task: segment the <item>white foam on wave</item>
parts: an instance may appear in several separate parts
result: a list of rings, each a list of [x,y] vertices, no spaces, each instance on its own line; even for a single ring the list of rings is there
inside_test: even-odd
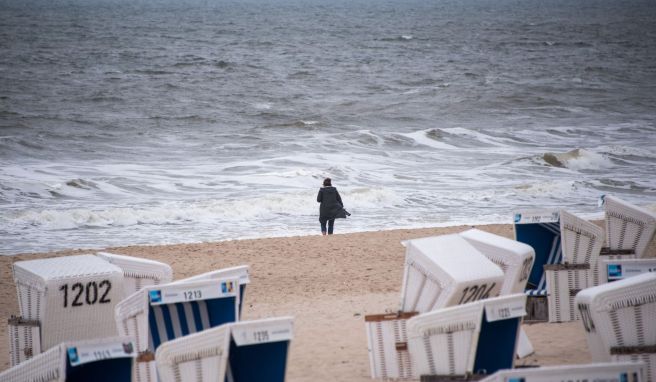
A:
[[[577,149],[562,153],[545,153],[542,157],[544,161],[553,166],[566,168],[577,171],[584,170],[598,170],[612,167],[613,165],[610,159],[601,154],[583,149]]]
[[[434,129],[427,129],[410,133],[406,133],[398,134],[406,137],[411,139],[417,144],[439,149],[443,149],[450,150],[457,149],[457,147],[431,138],[430,139],[428,134]]]

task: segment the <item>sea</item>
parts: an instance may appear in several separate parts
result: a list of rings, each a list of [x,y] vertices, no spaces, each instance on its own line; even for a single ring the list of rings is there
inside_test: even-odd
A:
[[[585,217],[600,217],[599,196],[612,195],[656,211],[656,2],[652,0],[69,0],[0,0],[0,253],[6,255],[80,248],[89,250],[114,246],[208,242],[237,239],[319,234],[317,193],[324,178],[331,177],[352,217],[336,221],[336,233],[467,224],[512,223],[513,212],[523,209],[565,209]]]

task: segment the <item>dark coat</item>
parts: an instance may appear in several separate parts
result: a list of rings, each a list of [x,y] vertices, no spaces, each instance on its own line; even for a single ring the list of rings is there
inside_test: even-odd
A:
[[[320,219],[325,219],[346,218],[348,213],[344,210],[341,198],[336,188],[331,186],[331,187],[321,187],[317,196],[317,200],[320,204]]]

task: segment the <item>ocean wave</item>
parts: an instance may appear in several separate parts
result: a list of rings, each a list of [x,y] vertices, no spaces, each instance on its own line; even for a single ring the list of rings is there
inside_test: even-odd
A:
[[[564,153],[557,153],[549,152],[545,153],[540,157],[544,162],[553,167],[566,168],[573,170],[597,170],[612,167],[612,162],[606,157],[600,154],[582,149],[578,148]]]

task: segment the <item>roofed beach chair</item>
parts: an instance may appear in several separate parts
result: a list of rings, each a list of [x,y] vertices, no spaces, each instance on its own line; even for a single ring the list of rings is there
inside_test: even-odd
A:
[[[241,382],[260,381],[283,382],[285,378],[288,350],[293,334],[293,317],[280,317],[226,324],[203,332],[167,342],[158,348],[156,358],[161,382],[175,382],[179,381],[192,382]]]
[[[641,258],[645,256],[650,243],[656,232],[656,214],[612,196],[606,195],[601,198],[605,213],[606,247],[601,250],[599,265],[594,274],[594,285],[598,285],[604,281],[604,260],[613,260],[637,258]]]
[[[14,365],[63,342],[114,336],[118,333],[113,317],[114,307],[124,297],[123,276],[121,269],[93,255],[79,255],[17,262],[13,263],[13,276],[16,284],[20,315],[9,320],[8,328],[10,341],[11,364]]]
[[[640,258],[636,259],[604,259],[602,269],[604,269],[600,282],[601,284],[619,280],[649,272],[656,272],[656,258]]]
[[[398,312],[400,313],[378,314],[365,316],[365,322],[368,344],[368,351],[372,378],[393,379],[409,379],[414,377],[413,369],[407,345],[407,335],[406,324],[408,319],[416,315],[418,312]]]
[[[120,334],[134,337],[139,355],[134,379],[139,382],[155,382],[157,379],[154,361],[154,352],[164,342],[238,320],[239,283],[237,278],[231,279],[209,279],[194,281],[172,283],[147,287],[131,295],[116,306],[116,323]]]
[[[408,346],[416,376],[424,378],[464,376],[475,374],[490,374],[502,369],[512,368],[514,364],[518,336],[522,318],[525,314],[526,297],[523,292],[474,302],[424,313],[409,319],[407,324],[408,336]]]
[[[549,322],[565,322],[578,320],[578,313],[574,301],[577,292],[593,285],[592,279],[593,275],[592,270],[596,266],[603,241],[603,229],[595,224],[561,209],[560,216],[560,223],[562,254],[562,263],[544,265],[547,281]]]
[[[104,252],[97,252],[97,256],[117,266],[123,270],[124,279],[125,297],[130,295],[146,286],[163,284],[171,282],[173,277],[173,273],[171,267],[167,264],[152,260],[129,256],[115,254]]]
[[[500,267],[504,273],[504,281],[501,287],[500,295],[504,295],[520,293],[524,293],[530,272],[532,268],[535,257],[535,252],[533,248],[526,244],[497,235],[476,229],[470,229],[459,234],[489,259]],[[533,353],[534,351],[533,347],[524,331],[520,329],[520,335],[518,347],[518,357],[523,358]]]
[[[404,275],[402,287],[401,312],[411,312],[415,311],[421,313],[449,306],[462,304],[499,295],[504,279],[503,271],[485,256],[464,238],[457,234],[451,234],[405,241],[406,255]]]
[[[132,382],[132,369],[136,353],[131,337],[112,337],[110,338],[65,342],[52,347],[48,350],[20,364],[0,373],[0,382],[86,382],[90,381],[99,382]]]
[[[229,279],[238,278],[240,291],[239,312],[241,314],[246,287],[250,282],[250,267],[247,265],[242,265],[240,266],[230,267],[204,273],[175,281],[175,283],[211,279]]]
[[[535,259],[529,275],[525,292],[527,296],[527,312],[526,321],[548,321],[548,310],[546,280],[544,269],[544,264],[559,264],[562,259],[560,228],[560,214],[558,210],[523,210],[514,213],[514,234],[517,241],[530,245],[535,250]]]
[[[571,365],[546,366],[535,368],[525,368],[499,371],[492,375],[480,380],[480,382],[539,382],[562,381],[606,381],[629,382],[646,382],[642,363],[626,362],[617,362],[615,363],[598,363]]]
[[[656,273],[644,273],[636,276],[586,289],[580,292],[576,297],[576,304],[582,318],[582,323],[587,336],[588,345],[593,362],[604,362],[621,359],[641,360],[645,361],[647,380],[656,381]]]

